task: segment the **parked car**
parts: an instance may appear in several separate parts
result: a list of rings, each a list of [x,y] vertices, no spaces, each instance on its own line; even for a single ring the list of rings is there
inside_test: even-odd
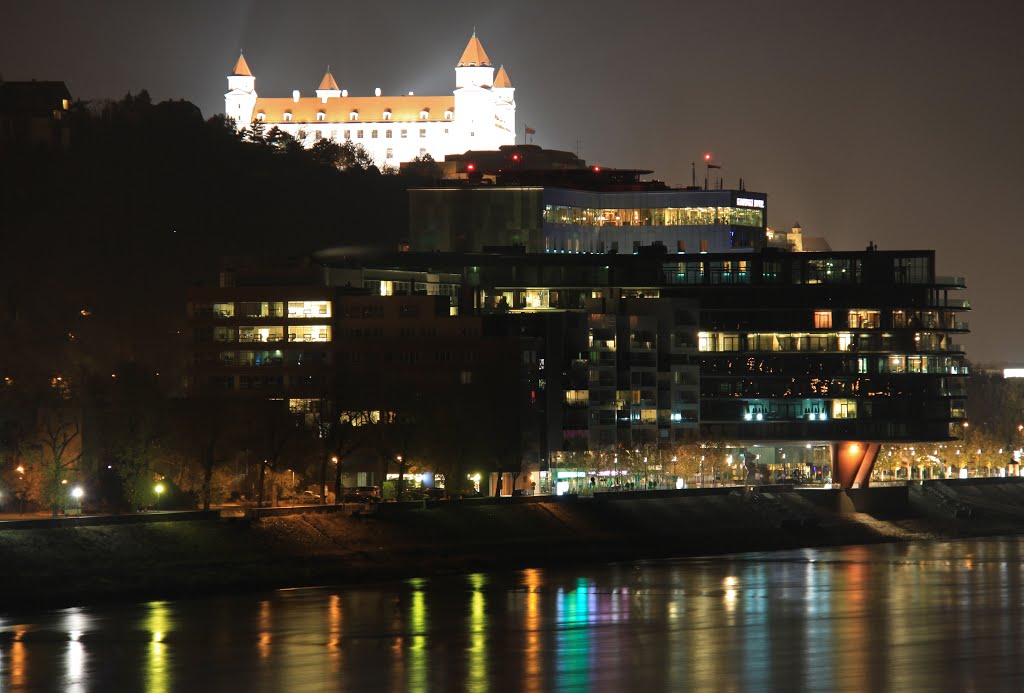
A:
[[[342,496],[342,503],[376,503],[380,501],[379,490],[374,487],[358,487],[345,490]],[[374,493],[375,489],[378,493]]]
[[[321,503],[321,496],[316,492],[309,490],[305,490],[298,497],[297,502],[305,505]]]

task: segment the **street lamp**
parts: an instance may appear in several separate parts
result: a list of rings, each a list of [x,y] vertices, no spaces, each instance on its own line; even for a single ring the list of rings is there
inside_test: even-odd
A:
[[[165,491],[163,484],[159,483],[154,488],[157,495],[156,511],[157,509],[159,512],[160,500],[161,494]]]

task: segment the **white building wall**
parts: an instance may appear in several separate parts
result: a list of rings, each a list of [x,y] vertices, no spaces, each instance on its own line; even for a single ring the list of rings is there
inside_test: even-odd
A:
[[[492,88],[494,72],[492,67],[455,67],[457,87],[454,91],[454,110],[451,120],[411,121],[360,120],[336,122],[314,121],[263,121],[267,130],[275,126],[292,135],[308,148],[320,137],[342,142],[351,141],[364,147],[378,166],[396,166],[426,153],[440,162],[448,154],[460,154],[472,149],[495,150],[502,145],[515,144],[515,106],[513,88]],[[235,119],[238,129],[247,127],[252,123],[257,103],[254,77],[229,76],[229,91],[225,95],[225,114]],[[393,135],[389,138],[385,135],[389,129]],[[405,129],[406,137],[400,136]],[[375,129],[378,137],[372,136]]]

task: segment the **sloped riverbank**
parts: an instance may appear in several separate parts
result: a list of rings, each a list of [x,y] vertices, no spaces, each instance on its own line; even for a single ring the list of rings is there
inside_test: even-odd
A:
[[[722,489],[694,494],[586,499],[531,499],[532,503],[493,499],[420,505],[388,504],[367,515],[333,511],[265,517],[67,527],[0,528],[0,603],[6,608],[71,605],[97,601],[177,597],[207,593],[394,579],[464,571],[512,569],[555,564],[590,563],[901,540],[934,539],[1017,532],[1024,526],[1024,484],[1004,479],[1002,483],[899,489],[881,511],[864,512],[844,497],[786,490],[733,491]]]

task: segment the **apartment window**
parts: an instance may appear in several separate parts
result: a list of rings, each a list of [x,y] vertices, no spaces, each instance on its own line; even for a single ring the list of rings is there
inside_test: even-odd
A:
[[[287,122],[288,122],[292,121],[292,112],[288,111],[285,111],[283,115],[283,120]]]
[[[388,121],[392,120],[392,114],[391,110],[385,110],[382,115],[383,116],[383,120]]]
[[[405,129],[402,129],[400,132],[400,137],[404,139],[407,138],[407,133],[409,132]]]
[[[326,120],[326,115],[325,111],[320,110],[322,111],[318,111],[316,117],[317,121],[322,122]]]
[[[376,129],[371,131],[371,138],[377,138],[378,136],[378,129],[377,131]]]
[[[387,148],[386,153],[386,158],[388,159],[392,159],[394,158],[393,149],[391,148]]]
[[[385,131],[385,138],[392,138],[392,135],[393,131],[389,129]]]
[[[349,117],[350,121],[354,121],[358,120],[358,111],[354,110],[350,112]]]
[[[814,312],[814,327],[817,329],[831,329],[833,325],[832,318],[832,312],[827,310],[818,310]]]
[[[680,253],[685,253],[685,241],[683,240],[678,240],[677,243],[677,252]]]
[[[473,380],[472,375],[472,371],[464,370],[460,372],[460,383],[464,385],[472,384]]]
[[[708,251],[709,243],[707,239],[702,239],[699,241],[700,247],[700,253],[707,253]]]
[[[848,315],[849,319],[849,327],[854,328],[861,328],[868,329],[880,327],[880,311],[874,310],[850,310]]]
[[[419,132],[419,136],[420,138],[424,138],[428,135],[425,134],[427,133],[426,129],[420,129]]]

